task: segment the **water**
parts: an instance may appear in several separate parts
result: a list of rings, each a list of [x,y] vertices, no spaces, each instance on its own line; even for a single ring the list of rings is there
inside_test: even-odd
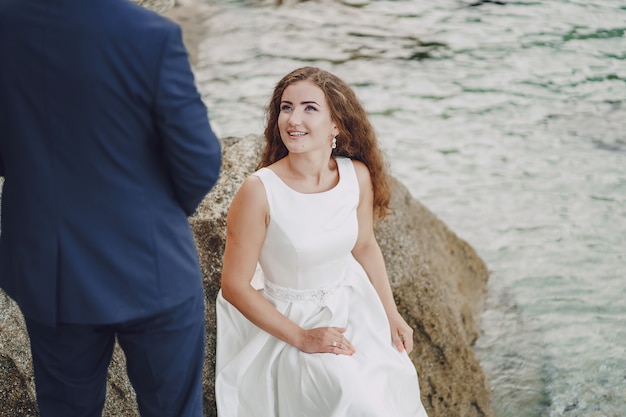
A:
[[[275,83],[287,72],[301,65],[316,65],[330,70],[352,84],[370,113],[395,174],[424,203],[476,249],[492,271],[488,301],[476,350],[493,390],[494,410],[497,417],[565,416],[570,417],[625,417],[626,413],[626,1],[614,0],[572,0],[487,2],[473,6],[468,2],[448,0],[400,0],[367,2],[360,8],[329,2],[309,2],[277,8],[268,3],[232,1],[212,2],[213,17],[208,20],[209,38],[201,45],[197,76],[220,137],[262,133],[264,107]]]

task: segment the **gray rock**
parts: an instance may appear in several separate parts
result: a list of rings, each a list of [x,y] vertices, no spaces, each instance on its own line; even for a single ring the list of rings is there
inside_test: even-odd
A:
[[[403,185],[394,180],[392,205],[395,211],[376,227],[376,234],[386,259],[391,282],[400,311],[415,330],[414,337],[415,347],[411,357],[419,372],[423,401],[431,417],[444,416],[476,417],[493,415],[490,404],[490,393],[485,376],[470,346],[478,335],[479,318],[483,307],[488,270],[471,247],[451,231],[435,215],[413,198]],[[224,151],[223,171],[217,185],[206,197],[190,221],[195,236],[203,272],[206,301],[207,335],[204,396],[206,416],[216,416],[214,397],[215,331],[215,298],[218,292],[225,235],[225,222],[229,203],[242,182],[254,169],[262,144],[261,137],[250,136],[240,139],[228,138],[223,141]],[[6,295],[0,293],[0,403],[0,416],[37,416],[28,340],[20,310]],[[105,416],[137,416],[134,393],[127,379],[123,354],[117,346],[110,368]]]
[[[415,331],[414,336],[415,347],[411,356],[420,376],[422,398],[430,417],[447,416],[480,417],[493,416],[490,391],[486,378],[471,347],[478,335],[479,322],[485,298],[488,272],[484,263],[467,243],[458,237],[430,211],[411,196],[407,188],[394,179],[391,204],[395,211],[379,224],[375,231],[386,261],[391,283],[400,311]],[[241,139],[231,138],[224,141],[224,166],[220,180],[190,220],[194,231],[204,275],[207,306],[207,356],[205,366],[205,398],[208,416],[216,416],[214,408],[215,318],[215,298],[219,289],[220,268],[225,238],[225,221],[229,203],[243,180],[253,171],[263,144],[262,138],[252,135]]]
[[[162,13],[168,10],[174,6],[177,0],[132,0],[133,2],[143,6],[154,11],[158,13]]]
[[[38,412],[36,404],[28,337],[25,330],[23,317],[18,307],[5,293],[0,290],[0,417],[31,416],[37,416]]]

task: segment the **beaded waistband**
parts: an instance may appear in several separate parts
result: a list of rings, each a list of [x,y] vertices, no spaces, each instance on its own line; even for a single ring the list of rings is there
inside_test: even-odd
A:
[[[315,289],[305,290],[301,290],[280,286],[267,280],[264,280],[265,288],[265,292],[271,297],[285,301],[296,303],[300,303],[313,302],[321,305],[325,305],[325,299],[344,284],[343,280],[336,283],[331,286]]]

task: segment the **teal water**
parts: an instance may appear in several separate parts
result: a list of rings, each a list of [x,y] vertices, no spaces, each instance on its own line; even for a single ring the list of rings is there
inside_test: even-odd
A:
[[[572,0],[487,2],[395,0],[363,2],[359,8],[328,1],[290,4],[277,8],[265,2],[207,2],[214,12],[206,24],[210,35],[201,46],[197,76],[217,130],[221,137],[262,133],[264,108],[275,82],[287,72],[301,65],[316,65],[333,71],[353,85],[371,115],[394,172],[417,197],[478,251],[490,268],[489,296],[476,351],[490,381],[496,417],[566,416],[571,417],[626,417],[626,0]]]

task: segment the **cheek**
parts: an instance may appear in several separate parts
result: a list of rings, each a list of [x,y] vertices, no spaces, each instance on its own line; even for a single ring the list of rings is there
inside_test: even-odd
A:
[[[287,125],[288,118],[284,113],[280,113],[277,119],[277,125],[278,127],[281,131],[285,129]]]

